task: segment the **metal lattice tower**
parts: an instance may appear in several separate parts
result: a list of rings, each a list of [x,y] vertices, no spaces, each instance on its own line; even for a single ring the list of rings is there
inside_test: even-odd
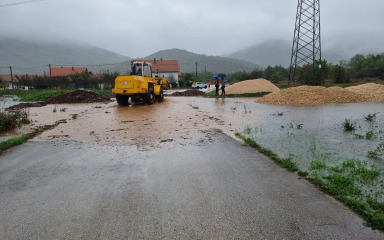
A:
[[[322,84],[319,68],[321,68],[321,49],[320,26],[320,0],[298,0],[298,4],[297,11],[295,28],[292,51],[290,68],[289,85],[294,86],[299,83],[300,84],[304,75],[308,76],[309,75],[314,79],[318,79],[320,84]],[[306,66],[305,69],[301,67]]]

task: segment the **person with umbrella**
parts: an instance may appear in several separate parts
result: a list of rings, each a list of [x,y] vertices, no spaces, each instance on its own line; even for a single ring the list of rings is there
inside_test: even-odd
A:
[[[221,95],[225,95],[225,80],[223,76],[221,78],[221,91],[222,91]]]

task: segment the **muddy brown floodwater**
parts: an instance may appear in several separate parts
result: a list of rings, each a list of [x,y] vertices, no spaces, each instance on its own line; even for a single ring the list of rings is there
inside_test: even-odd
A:
[[[127,145],[148,146],[148,143],[155,144],[164,141],[170,141],[181,138],[187,138],[189,134],[201,130],[216,128],[220,129],[225,133],[234,137],[236,132],[240,132],[246,124],[255,123],[255,118],[248,114],[244,114],[247,110],[243,102],[252,102],[256,99],[211,99],[195,97],[167,97],[163,103],[156,103],[152,105],[145,105],[139,104],[128,106],[118,106],[115,101],[111,103],[73,104],[66,104],[50,105],[39,108],[30,108],[30,116],[33,123],[33,127],[53,124],[57,121],[66,120],[66,123],[62,123],[54,129],[47,131],[35,138],[35,140],[50,139],[69,139],[82,142],[112,145]],[[52,111],[56,108],[56,112]],[[25,127],[22,131],[26,131]]]

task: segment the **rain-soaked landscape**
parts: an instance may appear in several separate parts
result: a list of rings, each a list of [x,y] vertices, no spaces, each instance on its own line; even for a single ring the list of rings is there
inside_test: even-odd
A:
[[[223,222],[214,220],[208,225],[212,231],[207,232],[199,225],[194,225],[204,213],[191,217],[190,209],[180,206],[170,211],[166,218],[167,224],[184,216],[189,216],[185,226],[195,233],[216,237],[226,234],[236,233],[244,237],[247,232],[241,229],[249,225],[254,233],[263,221],[255,219],[248,223],[237,207],[246,207],[250,217],[262,216],[277,222],[288,220],[281,217],[279,211],[286,211],[289,219],[302,229],[308,227],[308,221],[317,226],[331,226],[340,222],[348,223],[348,233],[341,229],[343,236],[354,234],[372,234],[374,240],[382,236],[377,232],[361,231],[362,223],[356,223],[347,211],[344,215],[327,213],[315,218],[310,216],[326,209],[335,212],[334,203],[319,196],[312,196],[312,191],[317,192],[310,184],[301,185],[302,178],[279,169],[269,160],[261,158],[260,154],[244,146],[239,136],[250,138],[284,158],[291,158],[298,166],[300,175],[310,178],[320,177],[326,180],[338,165],[343,166],[352,162],[354,167],[365,172],[383,168],[381,155],[374,158],[367,157],[368,151],[373,150],[382,142],[383,117],[380,111],[381,103],[366,103],[308,106],[281,106],[256,103],[257,98],[233,98],[173,97],[167,96],[164,102],[151,105],[135,104],[128,106],[118,106],[116,102],[67,104],[49,104],[45,106],[28,108],[31,125],[25,125],[5,136],[7,138],[27,132],[36,127],[56,124],[54,128],[44,131],[25,144],[2,154],[2,159],[13,159],[1,162],[6,169],[15,164],[22,168],[6,175],[3,190],[8,200],[4,202],[5,218],[11,218],[40,207],[36,205],[46,201],[42,196],[60,196],[67,205],[75,200],[71,197],[88,197],[92,207],[86,207],[84,211],[99,212],[97,204],[106,187],[118,197],[126,191],[131,192],[133,202],[128,201],[130,207],[144,216],[157,221],[162,219],[155,213],[163,208],[174,208],[174,204],[191,205],[199,202],[216,192],[219,197],[211,200],[215,206],[227,208],[227,201],[237,200],[231,215],[237,219]],[[363,193],[357,197],[380,202],[382,197],[382,170],[378,175],[355,184]],[[50,226],[48,236],[59,236],[61,227],[57,227],[58,215],[54,214],[52,224],[45,222],[50,208],[41,208],[43,213],[33,213],[36,223],[42,226]],[[61,206],[49,201],[51,208],[70,213],[66,219],[72,215],[80,222],[94,221],[78,213],[78,209]],[[124,220],[128,229],[140,229],[127,222],[131,218],[152,229],[156,226],[130,212],[126,212]],[[26,203],[26,199],[17,197],[16,192],[32,195],[36,206],[15,211],[16,206]],[[284,236],[288,233],[309,236],[298,231],[284,230],[275,232],[275,228],[262,227],[269,234]],[[198,211],[204,210],[208,215],[225,213],[227,210],[211,210],[209,202],[197,206]],[[215,231],[213,227],[220,227],[224,224],[244,224],[235,231]],[[117,232],[126,236],[145,236],[146,231],[128,231],[123,229]],[[310,227],[306,233],[314,237],[319,230],[325,234],[331,230],[324,227],[316,228]],[[356,131],[345,133],[343,125],[347,118],[356,126]],[[117,207],[112,200],[105,203],[112,208],[120,209],[127,201],[121,201]],[[169,232],[154,228],[151,234],[168,236]],[[99,182],[97,187],[89,187],[88,179]],[[41,228],[36,226],[39,230],[35,236],[45,236]],[[226,185],[222,185],[222,180],[216,181],[216,177],[227,179]],[[25,233],[6,231],[7,236]],[[247,202],[241,196],[248,195],[251,191],[252,195]],[[135,198],[146,200],[146,204],[138,204]],[[79,236],[86,236],[78,228],[74,228]],[[339,174],[351,174],[339,167]],[[185,209],[178,215],[174,215],[175,209]],[[9,225],[18,226],[16,217]],[[170,195],[171,189],[184,189]],[[260,207],[270,209],[261,215]],[[301,214],[296,215],[298,200]],[[365,139],[368,131],[372,131],[370,139]],[[236,192],[226,188],[233,185]],[[71,191],[73,195],[66,195],[64,191]],[[290,212],[294,211],[296,216],[292,219]],[[42,195],[48,185],[50,190]],[[106,222],[98,217],[96,222]],[[371,114],[371,121],[364,119]],[[249,161],[250,166],[242,165]],[[240,185],[242,193],[238,195]],[[116,224],[113,220],[107,224]],[[176,233],[184,234],[185,230]],[[67,190],[57,192],[61,188]],[[175,201],[167,201],[173,197]]]

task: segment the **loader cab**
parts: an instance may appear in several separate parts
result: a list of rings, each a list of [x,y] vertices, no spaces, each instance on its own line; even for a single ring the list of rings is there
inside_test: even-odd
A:
[[[152,77],[152,67],[150,63],[145,62],[141,62],[135,61],[136,62],[131,62],[131,75],[143,76],[148,77]]]

